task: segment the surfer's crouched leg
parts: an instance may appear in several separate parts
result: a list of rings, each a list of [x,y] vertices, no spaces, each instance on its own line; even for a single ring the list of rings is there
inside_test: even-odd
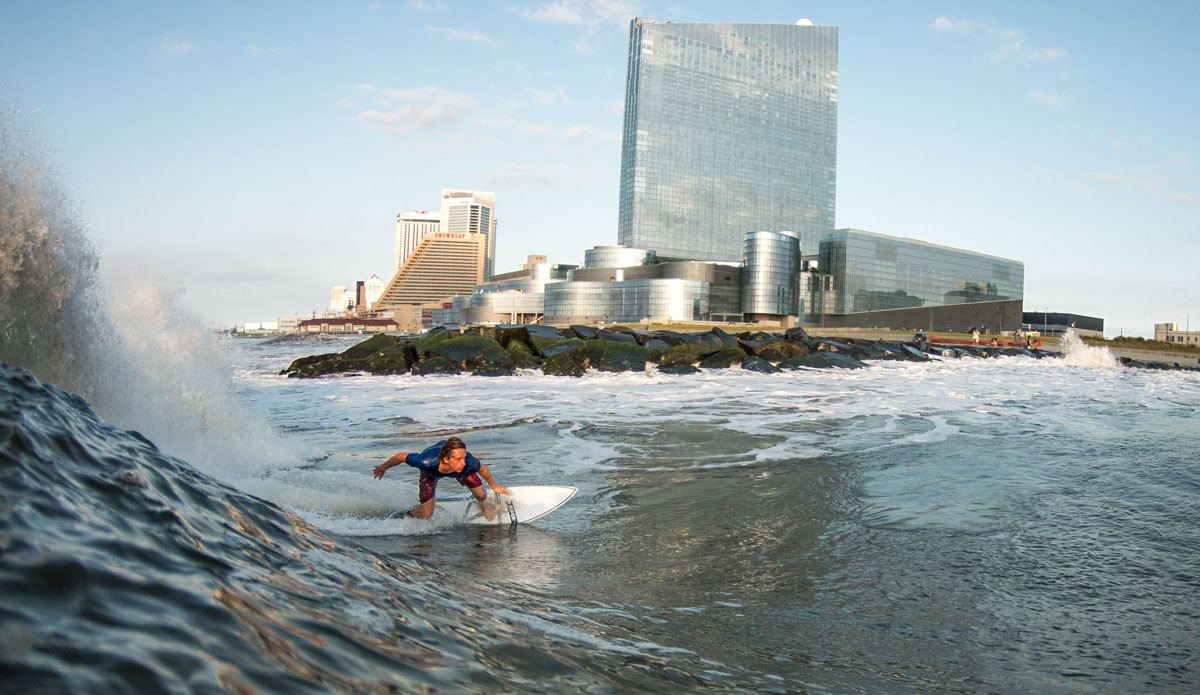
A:
[[[435,498],[437,483],[437,479],[423,473],[420,475],[419,490],[419,499],[420,503],[411,508],[411,515],[420,519],[427,519],[431,517],[435,506]]]
[[[466,486],[473,495],[479,501],[479,506],[486,518],[490,521],[494,520],[496,516],[496,505],[487,501],[487,492],[478,474],[472,474],[468,476],[463,476],[459,478],[460,484]]]

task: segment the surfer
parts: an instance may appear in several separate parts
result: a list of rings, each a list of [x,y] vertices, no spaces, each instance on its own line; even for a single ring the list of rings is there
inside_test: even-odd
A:
[[[381,480],[387,470],[403,463],[420,470],[419,493],[419,504],[412,507],[410,512],[415,518],[427,519],[433,514],[435,493],[439,478],[453,477],[470,491],[478,501],[488,520],[494,519],[495,511],[493,505],[483,503],[487,496],[481,480],[485,480],[496,494],[510,494],[508,489],[495,483],[488,468],[476,457],[468,453],[462,440],[456,436],[430,446],[419,453],[398,453],[374,468],[374,477]]]

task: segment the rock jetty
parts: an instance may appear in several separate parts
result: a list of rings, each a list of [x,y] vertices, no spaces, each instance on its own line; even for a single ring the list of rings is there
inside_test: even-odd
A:
[[[503,325],[462,330],[440,327],[418,336],[402,337],[379,333],[341,352],[300,357],[280,373],[290,377],[307,378],[352,373],[420,375],[466,373],[482,376],[512,375],[518,370],[537,369],[548,375],[581,376],[589,369],[612,372],[643,371],[652,363],[662,373],[687,374],[706,369],[739,368],[769,374],[788,370],[832,368],[856,369],[876,360],[928,361],[931,355],[952,358],[1022,355],[1039,358],[1057,355],[1045,350],[956,345],[939,345],[921,341],[872,341],[850,338],[814,338],[799,326],[779,333],[757,331],[730,334],[717,327],[705,332],[642,331],[620,326],[606,328],[578,325],[563,328],[535,325]]]

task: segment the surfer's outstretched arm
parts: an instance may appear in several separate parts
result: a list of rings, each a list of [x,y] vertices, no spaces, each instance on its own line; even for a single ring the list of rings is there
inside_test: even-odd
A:
[[[405,463],[406,453],[398,453],[383,463],[376,466],[373,470],[375,479],[381,479],[384,475],[386,471],[392,467]]]

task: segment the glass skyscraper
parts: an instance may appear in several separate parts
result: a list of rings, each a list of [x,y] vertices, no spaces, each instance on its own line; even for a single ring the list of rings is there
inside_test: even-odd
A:
[[[816,255],[821,234],[834,228],[838,78],[838,29],[833,26],[665,22],[635,18],[631,25],[621,169],[618,244],[654,250],[660,258],[739,263],[746,232],[792,230],[799,236],[803,254]]]

